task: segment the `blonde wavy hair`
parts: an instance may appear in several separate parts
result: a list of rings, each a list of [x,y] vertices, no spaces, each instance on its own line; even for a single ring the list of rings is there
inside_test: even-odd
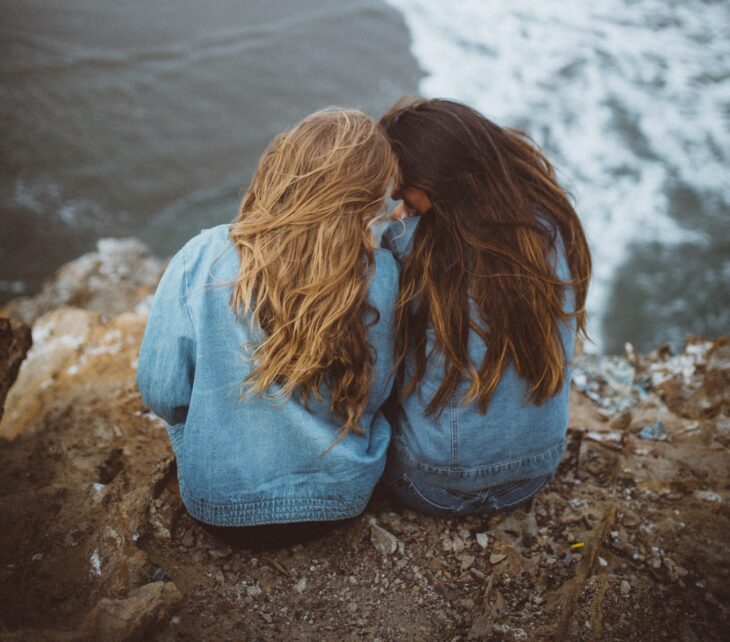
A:
[[[388,188],[397,175],[397,162],[382,128],[361,112],[353,109],[330,108],[310,115],[289,130],[277,136],[263,155],[229,234],[240,256],[240,269],[234,288],[231,303],[236,314],[247,322],[257,340],[243,350],[254,366],[242,384],[244,396],[262,395],[277,383],[276,395],[286,400],[296,392],[306,406],[311,397],[321,402],[324,390],[329,390],[331,411],[343,422],[336,442],[350,431],[361,434],[359,423],[366,408],[375,358],[366,336],[367,327],[377,321],[377,312],[367,302],[367,290],[374,269],[374,243],[370,227],[383,208]]]

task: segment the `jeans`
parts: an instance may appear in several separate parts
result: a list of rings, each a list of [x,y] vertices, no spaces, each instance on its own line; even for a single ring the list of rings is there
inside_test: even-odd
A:
[[[477,514],[488,515],[512,508],[529,500],[547,485],[552,476],[550,475],[511,482],[467,492],[450,489],[414,480],[406,472],[402,472],[387,482],[386,488],[402,502],[411,508],[425,514],[440,517],[456,517]]]

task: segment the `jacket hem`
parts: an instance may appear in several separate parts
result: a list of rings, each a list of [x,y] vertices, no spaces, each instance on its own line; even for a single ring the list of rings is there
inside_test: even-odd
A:
[[[397,443],[395,449],[395,469],[402,469],[415,479],[457,490],[470,490],[515,481],[554,474],[562,458],[565,447],[565,440],[561,440],[558,444],[539,453],[507,462],[472,468],[437,466],[419,461]]]
[[[298,498],[294,497],[225,501],[211,501],[197,497],[181,484],[179,493],[188,513],[194,518],[207,524],[218,526],[247,526],[317,521],[335,521],[354,517],[365,511],[370,495],[350,499],[307,497]]]

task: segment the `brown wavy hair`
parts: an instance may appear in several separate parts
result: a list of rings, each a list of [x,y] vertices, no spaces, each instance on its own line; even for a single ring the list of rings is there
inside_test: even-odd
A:
[[[591,259],[584,231],[565,191],[558,185],[552,165],[526,133],[496,125],[472,108],[454,101],[417,99],[398,103],[381,120],[400,163],[401,188],[421,188],[431,200],[432,208],[422,215],[414,236],[413,247],[402,268],[397,313],[397,353],[401,398],[410,394],[424,377],[427,362],[426,329],[431,326],[445,363],[443,381],[425,410],[429,414],[443,410],[463,377],[471,382],[463,403],[475,401],[483,414],[508,363],[529,383],[529,400],[538,405],[559,392],[564,382],[566,360],[559,330],[560,324],[575,316],[578,330],[586,336],[585,302],[591,271]],[[562,237],[572,280],[564,282],[557,277],[550,255],[556,249],[557,233]],[[466,344],[471,327],[489,347],[481,364],[471,363]],[[576,307],[573,315],[564,311],[564,297],[567,286],[573,289]],[[404,381],[404,363],[412,356],[415,365],[411,381]]]
[[[297,391],[305,405],[311,397],[321,401],[324,388],[329,390],[331,411],[343,422],[338,440],[351,430],[360,433],[359,424],[367,403],[373,368],[374,357],[366,336],[367,325],[377,321],[377,314],[366,299],[374,262],[374,244],[370,227],[384,206],[387,190],[397,173],[397,162],[382,128],[357,110],[333,108],[311,114],[291,129],[277,136],[263,155],[229,234],[240,256],[240,266],[231,301],[234,311],[248,323],[257,340],[243,350],[254,366],[243,383],[243,395],[262,395],[277,383],[276,395],[285,400]]]

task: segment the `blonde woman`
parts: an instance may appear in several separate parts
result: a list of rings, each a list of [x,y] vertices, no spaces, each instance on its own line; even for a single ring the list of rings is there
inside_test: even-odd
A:
[[[276,138],[260,160],[235,222],[206,230],[186,244],[171,261],[155,295],[140,354],[137,381],[145,403],[169,424],[169,436],[177,458],[180,493],[189,514],[202,522],[223,527],[339,520],[362,512],[384,467],[391,429],[379,410],[391,390],[393,362],[393,312],[398,286],[398,270],[391,253],[375,248],[370,227],[383,207],[387,190],[397,171],[397,163],[382,129],[359,110],[333,109],[316,112]]]

